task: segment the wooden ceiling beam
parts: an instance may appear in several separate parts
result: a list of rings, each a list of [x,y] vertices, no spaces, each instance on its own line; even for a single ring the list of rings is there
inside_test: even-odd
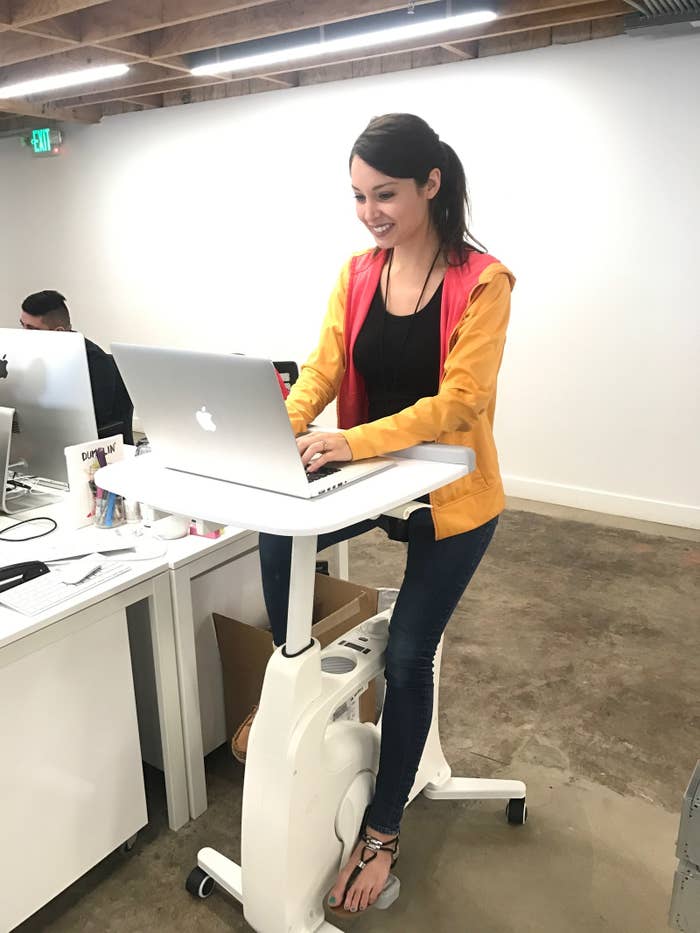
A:
[[[112,116],[135,112],[141,112],[144,108],[137,104],[122,100],[118,100],[106,104],[103,111],[103,116]]]
[[[3,68],[0,72],[0,81],[2,85],[11,84],[88,67],[124,63],[124,56],[112,51],[92,48],[76,48],[62,53]]]
[[[474,58],[476,54],[476,50],[473,54],[465,48],[458,48],[455,44],[445,43],[440,46],[440,47],[451,53],[456,58],[462,60],[466,60]]]
[[[7,66],[59,54],[74,48],[91,48],[88,44],[65,33],[63,36],[54,36],[38,35],[33,32],[21,30],[13,30],[5,38],[0,49],[0,66]],[[148,35],[136,36],[106,41],[102,47],[122,54],[122,60],[150,60],[150,40]]]
[[[530,15],[552,11],[560,10],[581,5],[581,0],[501,0],[501,2],[496,4],[494,8],[500,18],[507,17]]]
[[[591,39],[595,39],[611,37],[623,34],[625,29],[624,17],[610,17],[593,20],[591,24]]]
[[[300,85],[306,85],[378,75],[454,62],[456,57],[440,45],[434,47],[407,52],[377,56],[373,58],[309,69],[300,72]]]
[[[350,14],[347,0],[330,0],[322,5],[313,5],[304,0],[288,0],[284,3],[278,2],[268,3],[243,12],[217,16],[210,20],[164,29],[153,37],[151,52],[153,59],[168,59],[170,55],[180,55],[299,30],[403,8],[406,3],[398,3],[394,0],[354,0]],[[519,16],[580,5],[581,0],[504,0],[498,6],[499,17]]]
[[[21,100],[15,99],[3,99],[0,104],[4,111],[20,115],[50,119],[57,121],[64,122],[96,123],[100,121],[102,114],[101,108],[97,107],[75,109],[51,108],[45,104],[37,104],[26,99]]]
[[[260,79],[281,87],[289,88],[298,86],[298,75],[291,73],[289,74],[283,74],[274,76],[262,75],[261,74]]]
[[[235,2],[219,0],[141,0],[139,4],[107,3],[84,18],[84,41],[99,43],[109,39],[182,24],[209,17],[251,8],[258,5],[269,4],[270,0],[239,0]]]
[[[127,97],[119,98],[125,102],[135,104],[144,109],[155,109],[163,107],[163,96],[160,94],[152,94],[150,95],[144,95],[137,98]]]
[[[13,0],[11,7],[12,17],[11,21],[12,25],[21,26],[86,9],[100,5],[105,0]]]
[[[104,9],[89,10],[79,22],[82,13],[40,21],[31,33],[15,32],[4,39],[0,55],[0,66],[5,68],[40,58],[63,55],[72,48],[87,46],[89,41],[102,42],[104,50],[126,56],[126,61],[148,61],[157,58],[164,66],[177,71],[189,71],[189,64],[182,56],[190,52],[233,42],[240,42],[347,19],[347,0],[329,0],[310,9],[306,0],[289,0],[283,3],[241,0],[236,4],[224,4],[219,0],[203,0],[187,3],[181,0],[146,0],[142,4],[103,3]],[[502,0],[499,11],[500,16],[515,16],[578,5],[579,0]],[[168,16],[189,19],[189,23],[139,35],[109,36],[109,30],[120,32],[135,30],[138,22],[143,26],[144,20],[155,23],[155,5],[161,9],[157,17],[162,21]],[[403,7],[395,0],[355,0],[352,10],[353,18]],[[84,10],[89,4],[66,3],[61,0],[37,0],[32,7],[34,16],[40,11],[75,9]],[[206,19],[195,19],[223,7],[236,6],[236,11]],[[109,12],[111,18],[104,23],[101,30],[91,31],[92,19]],[[19,20],[16,13],[13,25]]]
[[[156,84],[167,86],[170,82],[191,79],[192,75],[185,76],[167,71],[155,65],[147,63],[140,63],[132,66],[127,74],[107,81],[103,81],[93,87],[100,89],[93,92],[89,87],[78,93],[70,97],[66,96],[70,91],[64,89],[33,96],[33,100],[41,102],[53,102],[60,106],[72,106],[74,102],[86,103],[88,98],[104,94],[115,95],[115,99],[126,92],[130,93],[130,89],[134,87],[151,87]],[[111,96],[104,99],[113,99]]]
[[[510,34],[502,34],[497,36],[481,39],[478,43],[478,54],[480,58],[503,54],[530,50],[550,46],[552,42],[552,35],[553,29],[549,27],[542,27],[529,30],[524,30]]]
[[[313,74],[323,75],[322,80],[335,80],[329,74],[353,77],[441,63],[455,58],[433,50],[444,45],[438,36],[422,42],[417,39],[400,47],[395,47],[388,53],[385,45],[351,54],[298,64],[298,71],[291,72],[282,66],[275,73],[267,69],[265,74],[241,71],[227,77],[226,84],[240,84],[252,78],[286,86],[313,83]],[[479,53],[483,42],[483,54],[496,54],[503,50],[531,47],[528,43],[542,40],[544,30],[549,30],[547,44],[551,44],[551,27],[587,22],[596,17],[604,18],[605,22],[624,12],[623,0],[605,0],[563,10],[545,12],[482,25],[451,36],[450,51],[457,51],[466,58],[475,58]],[[216,99],[229,94],[212,90],[209,97],[201,90],[222,83],[221,78],[203,76],[199,78],[191,76],[177,80],[147,83],[129,88],[127,95],[122,88],[56,100],[53,104],[60,108],[80,108],[127,98],[132,100],[157,93],[167,95],[169,103],[185,92],[198,92],[187,95],[188,100]],[[528,33],[521,41],[517,38],[520,33]],[[353,68],[340,68],[351,63]],[[239,89],[232,94],[238,97]]]
[[[354,51],[321,57],[313,56],[306,60],[294,61],[294,69],[300,71],[376,57],[410,52],[442,45],[446,42],[459,43],[571,23],[626,14],[627,6],[624,0],[603,0],[569,8],[501,19],[457,32],[451,30],[428,37],[420,37],[392,45],[390,50],[383,44]],[[260,68],[246,68],[225,75],[231,80],[241,80],[260,76]],[[264,75],[275,75],[289,70],[289,63],[272,67],[265,66]]]
[[[79,21],[71,16],[67,25],[63,25],[54,17],[37,27],[38,32],[14,33],[0,51],[0,68],[68,52],[73,47],[99,43],[108,51],[122,52],[132,60],[148,61],[154,58],[153,43],[161,43],[163,31],[136,35],[144,23],[144,5],[153,27],[154,6],[160,8],[159,16],[161,26],[167,15],[184,24],[173,28],[187,31],[200,29],[207,37],[208,46],[221,44],[216,34],[221,16],[213,20],[197,21],[196,17],[209,16],[213,10],[234,8],[238,17],[251,16],[259,6],[267,13],[253,37],[270,34],[269,11],[274,13],[273,27],[275,32],[284,31],[286,21],[279,21],[280,8],[290,4],[257,0],[227,4],[206,0],[187,4],[180,0],[159,1],[146,0],[145,4],[134,4],[130,7],[121,2],[104,4],[104,15],[111,9],[112,17],[103,29],[93,29],[91,25],[101,11],[91,11]],[[317,24],[347,18],[347,0],[331,0],[322,7],[317,6],[312,20]],[[352,17],[398,8],[404,5],[396,0],[355,0]],[[162,64],[174,70],[189,71],[189,64],[180,57],[190,51],[191,42],[181,43],[182,51],[167,47],[167,61]],[[43,8],[69,9],[80,5],[61,4],[61,0],[45,0]],[[304,23],[295,25],[294,20],[300,0],[294,1],[290,28],[302,28]],[[11,25],[16,26],[21,22],[16,15]]]
[[[252,78],[239,81],[233,81],[224,85],[194,89],[190,91],[177,92],[164,95],[164,107],[208,101],[249,95],[262,92],[268,92],[272,90],[268,81],[258,78]]]
[[[187,61],[179,57],[167,62],[152,62],[147,59],[135,59],[125,55],[125,53],[99,47],[78,47],[71,50],[43,58],[6,67],[0,70],[0,84],[4,85],[93,66],[116,64],[128,64],[135,67],[147,64],[160,71],[163,78],[173,75],[189,74],[190,70]]]
[[[79,20],[73,14],[68,16],[49,19],[21,27],[10,26],[15,32],[47,38],[70,40],[78,45],[81,41],[81,28]]]
[[[214,82],[211,78],[191,76],[176,78],[165,81],[148,83],[127,88],[123,87],[67,98],[56,99],[50,103],[49,107],[72,108],[95,105],[118,99],[135,99],[142,95],[162,94],[167,92],[197,88],[223,82]]]
[[[50,39],[23,34],[18,32],[6,31],[0,48],[0,67],[2,67],[69,50],[72,46],[71,42],[58,39]]]
[[[49,121],[28,117],[14,115],[8,116],[4,117],[0,117],[0,134],[10,135],[18,132],[27,131],[28,134],[34,129],[47,124]]]
[[[106,48],[114,51],[123,52],[130,56],[141,58],[151,58],[151,44],[149,34],[144,34],[107,40],[99,45],[99,47]],[[83,41],[82,44],[88,46],[94,44]]]
[[[285,2],[270,2],[242,11],[216,16],[209,19],[163,29],[154,35],[151,49],[153,58],[164,58],[173,55],[180,55],[306,28],[310,28],[362,17],[376,13],[406,8],[406,3],[392,0],[330,0],[323,3],[310,3],[306,0],[285,0]]]
[[[94,3],[83,0],[0,0],[0,86],[37,77],[103,64],[126,63],[132,67],[129,74],[97,86],[100,90],[71,97],[59,91],[22,101],[7,101],[7,112],[30,119],[98,122],[109,104],[111,113],[121,112],[120,107],[141,109],[197,100],[216,99],[264,90],[416,67],[548,44],[583,40],[592,37],[617,34],[630,6],[623,0],[500,0],[497,21],[457,32],[452,30],[389,47],[382,45],[350,53],[307,60],[266,69],[264,74],[252,69],[242,69],[233,74],[208,77],[192,77],[186,55],[193,51],[256,39],[405,7],[405,0],[353,0],[351,14],[349,0],[324,0],[324,4],[311,4],[304,0],[242,0],[226,3],[221,0],[103,0]]]

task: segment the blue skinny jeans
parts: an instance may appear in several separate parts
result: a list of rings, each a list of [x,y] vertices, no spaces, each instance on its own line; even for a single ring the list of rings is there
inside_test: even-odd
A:
[[[386,655],[385,675],[387,688],[384,706],[380,756],[375,793],[366,821],[377,832],[398,834],[402,816],[419,764],[431,722],[433,703],[433,660],[445,627],[478,566],[492,538],[498,521],[497,516],[476,529],[436,541],[430,510],[422,509],[412,513],[408,521],[407,561],[403,580],[392,616]],[[285,643],[286,635],[292,541],[291,537],[259,534],[259,547],[264,595],[276,647]],[[382,525],[387,519],[369,520],[318,537],[318,551]]]

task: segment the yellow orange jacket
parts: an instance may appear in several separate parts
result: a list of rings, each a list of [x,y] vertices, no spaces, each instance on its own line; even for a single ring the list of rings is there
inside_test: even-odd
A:
[[[441,375],[438,393],[392,415],[366,424],[367,401],[362,380],[352,361],[353,344],[366,317],[387,256],[386,251],[372,250],[354,256],[346,263],[331,294],[318,345],[303,366],[299,378],[285,402],[294,432],[300,434],[335,397],[338,403],[338,423],[356,460],[379,455],[428,441],[472,447],[476,456],[476,471],[431,493],[430,499],[437,540],[476,528],[501,512],[505,503],[493,433],[497,378],[503,352],[510,309],[510,296],[515,280],[511,272],[491,256],[473,252],[463,266],[448,266],[443,285],[441,316]]]

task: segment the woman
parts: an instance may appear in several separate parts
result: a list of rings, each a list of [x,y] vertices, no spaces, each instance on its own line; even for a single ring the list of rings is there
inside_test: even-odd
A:
[[[433,706],[433,658],[446,625],[489,544],[505,502],[492,432],[497,378],[504,345],[514,276],[494,258],[478,250],[467,229],[468,203],[464,172],[458,157],[421,118],[408,114],[391,114],[373,119],[354,144],[350,157],[350,173],[358,217],[372,233],[377,247],[352,258],[343,269],[330,301],[317,348],[308,360],[286,403],[291,422],[297,435],[336,397],[340,433],[316,432],[298,437],[299,452],[310,474],[331,463],[380,455],[426,441],[466,445],[476,451],[477,468],[472,474],[430,494],[430,508],[413,512],[402,535],[408,543],[406,572],[391,621],[385,672],[387,687],[375,797],[367,813],[358,845],[328,896],[330,908],[353,913],[372,905],[383,892],[381,907],[391,902],[390,869],[397,856],[400,821],[426,740]],[[260,551],[265,597],[276,646],[285,642],[292,539],[261,534]],[[319,537],[319,549],[385,523],[380,518]]]

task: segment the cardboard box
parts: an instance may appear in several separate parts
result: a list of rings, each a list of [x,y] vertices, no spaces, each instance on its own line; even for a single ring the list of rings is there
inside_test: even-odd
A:
[[[274,648],[271,632],[251,626],[214,612],[213,617],[222,665],[227,733],[230,739],[260,697],[266,667]],[[368,586],[363,586],[317,573],[314,596],[312,635],[325,647],[354,627],[377,612],[378,591]],[[376,721],[376,696],[375,685],[373,681],[359,698],[360,721]]]

